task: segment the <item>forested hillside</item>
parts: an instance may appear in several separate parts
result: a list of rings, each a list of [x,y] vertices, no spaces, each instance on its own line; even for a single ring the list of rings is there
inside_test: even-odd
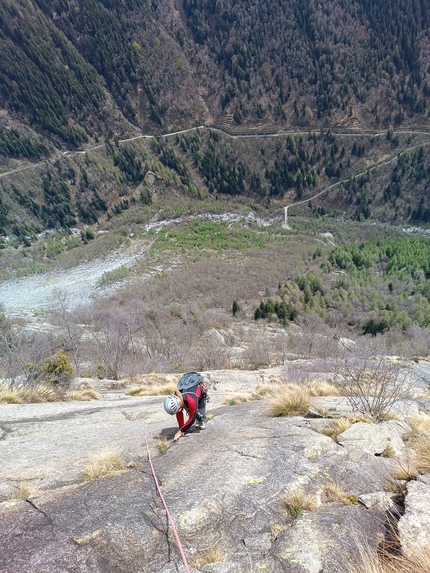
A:
[[[313,0],[244,0],[238,4],[228,0],[4,0],[0,5],[0,233],[6,235],[13,233],[27,243],[42,229],[96,224],[136,205],[147,206],[170,193],[168,202],[220,196],[244,196],[269,208],[311,198],[331,184],[340,184],[308,206],[315,215],[343,212],[349,217],[428,223],[430,216],[427,188],[430,178],[427,131],[430,127],[430,81],[429,6],[425,0],[329,0],[323,4]],[[198,129],[165,140],[161,135],[202,125],[223,130]],[[16,176],[5,174],[35,161],[46,163]],[[121,141],[144,133],[156,136],[129,144]],[[272,137],[231,138],[262,133]],[[154,172],[154,184],[148,185],[146,174]],[[68,152],[87,149],[85,157]]]
[[[113,112],[106,108],[106,89],[126,119],[143,129],[165,129],[184,128],[204,119],[219,122],[226,115],[235,125],[265,123],[318,126],[341,121],[346,125],[386,126],[427,119],[430,90],[428,31],[430,10],[425,0],[330,0],[322,5],[314,0],[290,0],[286,2],[246,0],[237,4],[229,0],[184,0],[176,5],[169,0],[86,0],[5,0],[0,8],[1,82],[1,104],[10,114],[70,143],[80,144],[90,135],[102,135],[107,123],[99,123]]]

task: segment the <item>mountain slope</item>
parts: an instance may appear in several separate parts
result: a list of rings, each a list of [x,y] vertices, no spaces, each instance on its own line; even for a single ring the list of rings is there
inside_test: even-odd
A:
[[[348,194],[338,190],[321,197],[317,205],[327,211],[338,206],[350,216],[394,220],[428,221],[430,209],[426,192],[430,174],[426,150],[430,96],[429,8],[424,0],[329,0],[322,6],[316,1],[245,0],[237,5],[230,0],[151,0],[5,0],[0,7],[0,138],[0,232],[28,237],[42,229],[95,223],[103,218],[115,216],[136,203],[151,204],[153,192],[160,200],[166,187],[172,192],[168,202],[222,195],[246,196],[266,204],[311,198],[333,182],[350,179],[386,160],[394,162],[372,173],[373,180],[358,197],[351,179]],[[286,133],[277,140],[256,139],[252,144],[214,132],[186,134],[168,140],[158,135],[205,124],[234,134]],[[14,175],[13,169],[41,159],[50,161],[21,177]],[[151,143],[145,140],[136,145],[118,143],[143,133],[157,136]],[[396,155],[407,149],[401,169],[392,174]],[[155,187],[151,190],[144,180],[148,172],[155,172]],[[87,150],[84,158],[66,150]],[[105,145],[103,158],[93,150]],[[403,135],[405,128],[416,132]]]

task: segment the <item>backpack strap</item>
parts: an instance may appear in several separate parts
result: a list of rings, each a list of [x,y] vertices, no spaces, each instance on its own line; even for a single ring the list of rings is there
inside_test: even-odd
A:
[[[183,394],[178,390],[176,388],[174,392],[175,394],[175,395],[179,397],[181,401],[184,405],[185,410],[189,413],[189,408],[185,401]]]

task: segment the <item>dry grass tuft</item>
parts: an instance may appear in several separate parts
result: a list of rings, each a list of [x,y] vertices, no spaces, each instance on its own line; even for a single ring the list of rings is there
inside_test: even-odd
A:
[[[307,389],[297,385],[290,384],[281,389],[270,405],[269,410],[269,415],[273,417],[303,415],[307,413],[309,408],[312,404],[311,397]]]
[[[102,477],[117,475],[125,470],[125,467],[120,457],[117,453],[110,451],[105,451],[97,455],[95,459],[83,472],[86,480],[89,481],[101,478]]]
[[[418,416],[413,417],[408,421],[412,431],[405,435],[404,438],[407,445],[413,449],[415,453],[414,458],[414,464],[418,472],[423,473],[430,473],[430,416],[422,413]]]
[[[428,438],[420,441],[415,444],[414,447],[416,453],[414,459],[417,470],[421,473],[430,473],[430,439]]]
[[[298,517],[305,511],[312,511],[318,508],[318,504],[315,495],[305,493],[302,489],[294,489],[286,494],[282,499],[282,503],[286,508],[290,517],[294,519]]]
[[[305,385],[311,396],[338,396],[341,394],[340,390],[336,385],[329,381],[319,380],[310,380]]]
[[[163,453],[169,448],[170,444],[169,440],[167,438],[163,437],[157,440],[157,447],[160,452]]]
[[[414,461],[410,460],[404,463],[397,460],[397,466],[392,473],[392,477],[397,480],[404,481],[410,481],[416,479],[418,471]]]
[[[382,453],[382,457],[389,458],[394,458],[396,457],[396,453],[393,447],[389,444],[388,444]]]
[[[25,483],[21,483],[17,489],[6,498],[9,500],[13,500],[17,499],[25,501],[29,496],[35,493],[35,489],[31,487],[27,484]]]
[[[342,417],[337,419],[336,419],[327,427],[322,430],[322,433],[330,437],[334,440],[341,434],[353,425],[353,421],[347,417]]]
[[[354,423],[360,422],[371,423],[370,421],[359,414],[349,414],[340,418],[334,419],[332,423],[323,430],[322,431],[323,434],[328,436],[335,440],[336,440],[339,435],[351,427]]]
[[[261,399],[265,398],[270,397],[279,392],[279,384],[274,385],[266,382],[264,382],[257,385],[254,390],[253,395],[255,399]]]
[[[333,483],[334,484],[327,484],[324,489],[323,495],[326,502],[337,502],[342,503],[346,505],[354,505],[358,504],[358,500],[357,495],[345,492],[341,486],[337,484]]]
[[[223,404],[232,406],[247,402],[252,401],[253,398],[252,394],[248,393],[244,393],[238,394],[240,393],[233,394],[233,393],[229,395],[224,399]]]
[[[177,387],[175,382],[170,381],[159,385],[149,385],[141,386],[133,388],[128,393],[133,396],[148,396],[169,395],[174,393]]]
[[[430,573],[430,545],[417,546],[409,549],[407,555],[392,555],[384,554],[380,555],[374,550],[367,546],[359,546],[356,557],[350,559],[345,568],[346,573]]]
[[[100,397],[99,393],[95,389],[90,386],[85,385],[81,385],[78,390],[73,390],[66,393],[65,399],[75,401],[89,401],[97,399]]]
[[[423,435],[427,435],[430,436],[430,416],[424,413],[420,413],[422,414],[413,417],[408,420],[408,423],[411,428],[413,432]]]
[[[391,480],[386,480],[383,487],[384,491],[395,494],[401,496],[405,495],[406,491],[403,487],[401,482],[394,479],[389,479]]]
[[[30,385],[22,385],[11,386],[4,383],[0,385],[0,403],[16,404],[27,403],[39,403],[53,401],[56,399],[56,392],[53,386],[48,384],[42,383]]]
[[[217,563],[225,561],[226,557],[221,548],[216,546],[212,546],[205,550],[200,552],[190,561],[190,565],[194,568],[199,569],[208,564],[213,563]]]

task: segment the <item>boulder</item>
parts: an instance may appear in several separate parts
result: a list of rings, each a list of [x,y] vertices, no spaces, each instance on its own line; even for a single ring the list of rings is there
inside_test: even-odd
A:
[[[360,422],[356,423],[342,433],[338,435],[337,441],[341,446],[355,447],[359,448],[366,452],[376,455],[380,455],[390,447],[393,455],[398,456],[404,451],[405,445],[401,436],[410,428],[404,423],[390,421],[375,424]]]
[[[400,519],[398,525],[399,536],[403,552],[407,555],[413,553],[415,548],[425,546],[430,544],[430,474],[426,474],[416,481],[411,481],[407,483],[407,493],[405,499],[405,510],[404,514]]]
[[[361,494],[359,497],[359,502],[366,506],[369,509],[376,506],[383,509],[383,510],[388,511],[393,505],[392,494],[384,491],[374,492],[366,494]]]

